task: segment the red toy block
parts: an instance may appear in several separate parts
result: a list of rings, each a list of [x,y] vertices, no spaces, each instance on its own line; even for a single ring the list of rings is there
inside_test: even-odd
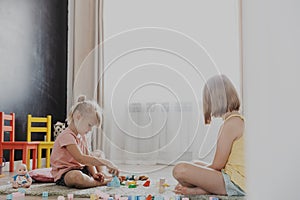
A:
[[[152,200],[152,196],[150,195],[149,194],[146,198],[146,200]]]
[[[150,185],[150,180],[148,180],[142,185],[145,187],[149,187]]]

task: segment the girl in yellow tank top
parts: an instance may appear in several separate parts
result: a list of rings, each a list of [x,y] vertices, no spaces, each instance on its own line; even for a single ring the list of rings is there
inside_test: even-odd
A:
[[[193,163],[189,163],[183,162],[176,165],[173,170],[173,176],[178,181],[178,185],[175,188],[175,193],[180,194],[215,194],[233,196],[231,195],[236,195],[240,196],[245,195],[245,175],[244,152],[244,139],[243,135],[244,131],[244,118],[239,114],[240,102],[236,90],[230,80],[225,75],[218,75],[208,79],[203,90],[203,111],[205,124],[210,124],[212,117],[222,117],[224,122],[220,128],[215,155],[211,164],[206,164],[201,162]]]

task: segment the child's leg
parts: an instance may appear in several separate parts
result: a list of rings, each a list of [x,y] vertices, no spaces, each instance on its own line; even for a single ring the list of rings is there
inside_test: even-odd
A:
[[[206,166],[210,163],[202,162],[204,161],[194,160],[193,163],[197,165]]]
[[[181,186],[190,188],[191,189],[185,191],[188,192],[193,192],[193,194],[196,190],[200,194],[212,193],[213,194],[227,195],[225,185],[222,173],[218,171],[208,168],[202,166],[196,165],[189,163],[179,163],[174,167],[173,171],[173,175],[175,179],[179,182]],[[185,190],[185,188],[181,189]]]
[[[107,181],[101,182],[95,180],[91,177],[83,173],[79,170],[72,170],[68,172],[67,172],[64,177],[64,181],[66,185],[66,186],[70,187],[81,188],[89,188],[99,186],[103,186],[107,184]]]

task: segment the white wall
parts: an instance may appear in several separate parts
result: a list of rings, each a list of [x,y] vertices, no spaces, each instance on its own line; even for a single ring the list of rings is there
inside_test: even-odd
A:
[[[244,75],[245,85],[244,92],[246,117],[247,121],[246,125],[248,166],[249,198],[254,200],[261,199],[299,199],[300,195],[299,191],[300,167],[299,125],[300,101],[299,89],[300,81],[299,77],[300,71],[300,61],[299,57],[300,47],[300,2],[296,0],[292,0],[282,1],[278,0],[256,1],[243,1],[243,15],[244,61]]]
[[[240,91],[240,78],[239,23],[238,0],[229,0],[225,1],[219,0],[205,1],[194,0],[190,1],[172,0],[161,1],[157,0],[148,1],[134,0],[125,1],[119,0],[105,0],[104,5],[104,35],[105,39],[104,48],[105,76],[105,101],[104,105],[106,117],[106,134],[112,134],[127,128],[122,123],[129,117],[127,112],[128,102],[190,102],[194,105],[199,105],[193,117],[197,118],[200,124],[198,137],[195,141],[195,148],[197,152],[208,128],[203,127],[202,107],[202,88],[205,80],[215,74],[223,73],[229,76]],[[212,133],[208,140],[208,144],[213,145],[218,126],[210,129]],[[112,138],[120,148],[125,148],[118,141],[120,137]],[[121,128],[116,128],[112,131],[110,130],[117,122]],[[203,158],[210,160],[213,154],[211,153],[209,158]]]

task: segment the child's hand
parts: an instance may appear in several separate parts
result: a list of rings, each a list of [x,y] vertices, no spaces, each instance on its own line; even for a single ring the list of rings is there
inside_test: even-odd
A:
[[[113,175],[118,176],[119,176],[119,170],[115,167],[108,167],[108,172]]]
[[[94,174],[93,175],[92,177],[96,180],[100,182],[104,182],[105,176],[103,173],[99,172],[98,172]]]

